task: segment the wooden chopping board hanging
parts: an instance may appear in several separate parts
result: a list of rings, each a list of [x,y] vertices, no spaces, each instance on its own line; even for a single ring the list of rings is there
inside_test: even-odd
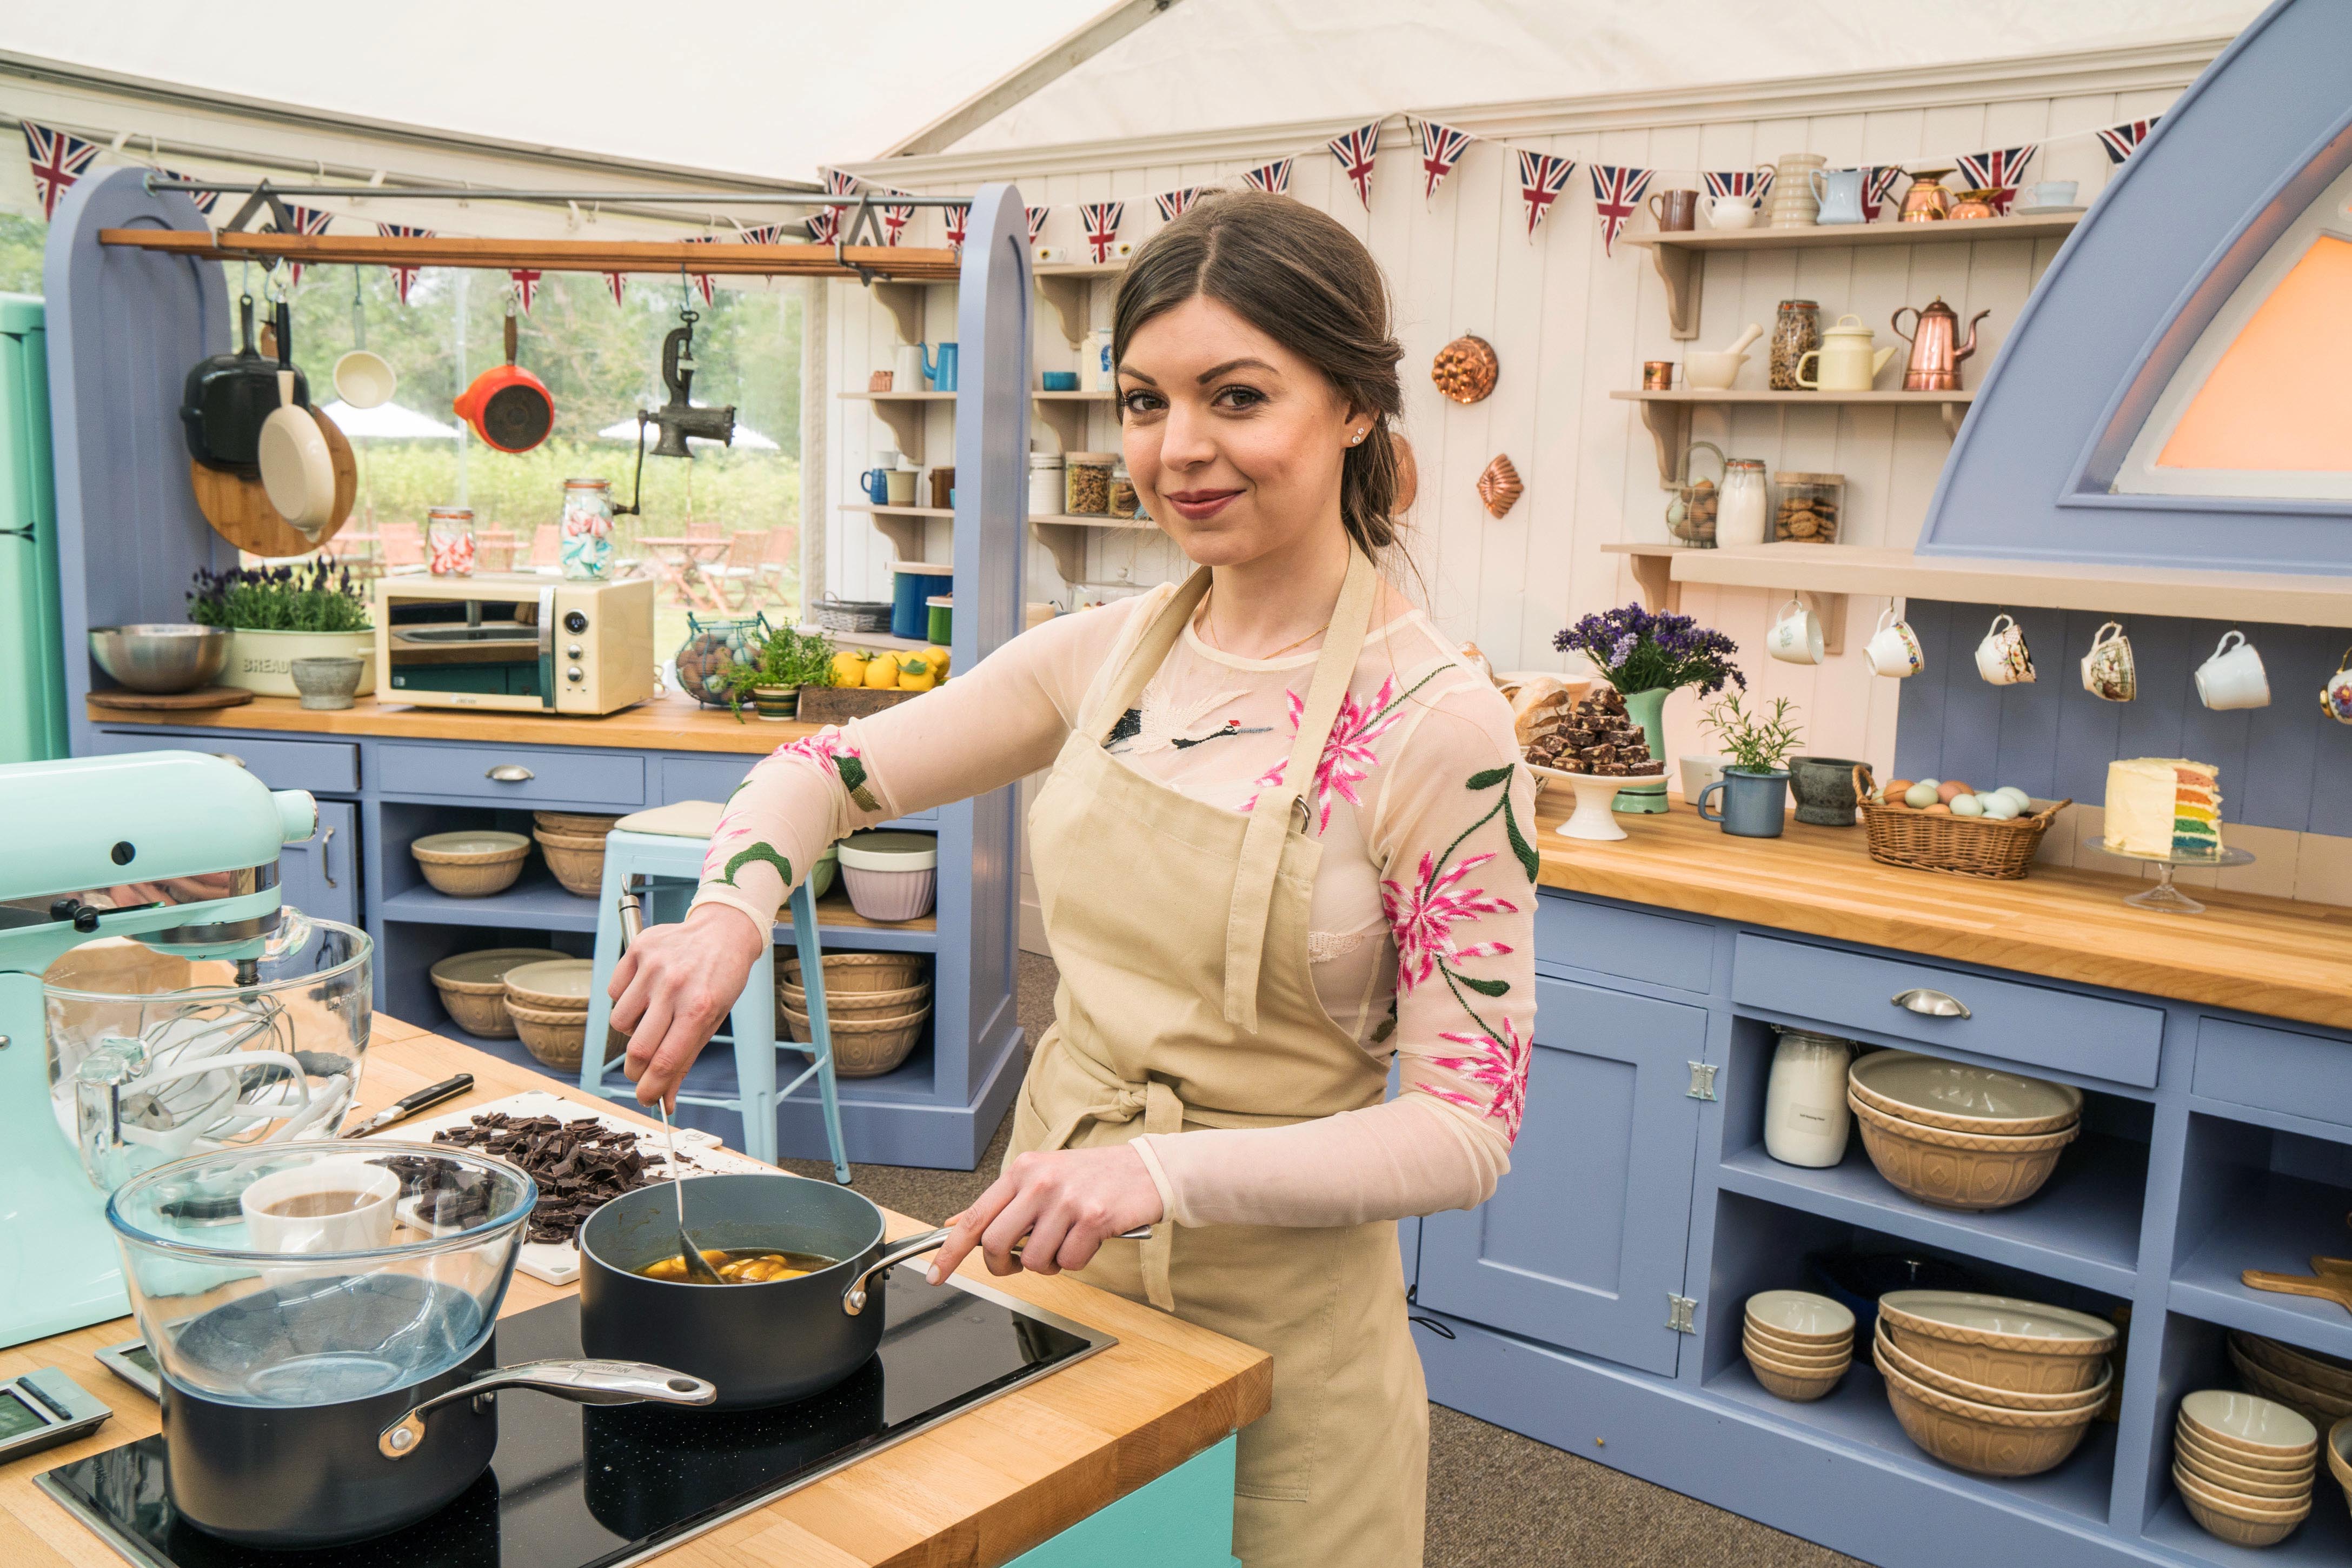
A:
[[[281,559],[313,554],[333,538],[347,522],[356,500],[358,472],[355,456],[349,441],[331,419],[315,407],[310,410],[328,445],[335,476],[334,508],[330,521],[312,539],[293,527],[271,506],[259,477],[248,478],[191,460],[191,479],[200,510],[215,531],[241,551],[266,558]]]

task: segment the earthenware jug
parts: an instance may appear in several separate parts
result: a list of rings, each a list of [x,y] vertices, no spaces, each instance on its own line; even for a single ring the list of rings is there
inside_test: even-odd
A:
[[[1820,207],[1815,222],[1822,226],[1860,224],[1865,221],[1862,205],[1863,171],[1857,168],[1831,171],[1814,170],[1809,175],[1810,185]]]
[[[1871,787],[1871,775],[1866,764],[1849,759],[1800,755],[1790,760],[1790,784],[1797,803],[1796,820],[1816,826],[1845,827],[1854,826],[1860,796]]]
[[[1796,367],[1796,384],[1802,389],[1843,392],[1870,390],[1877,375],[1896,352],[1895,346],[1874,347],[1874,331],[1849,313],[1839,318],[1835,325],[1822,332],[1822,347],[1803,353]],[[1813,365],[1810,379],[1807,374],[1807,363]]]

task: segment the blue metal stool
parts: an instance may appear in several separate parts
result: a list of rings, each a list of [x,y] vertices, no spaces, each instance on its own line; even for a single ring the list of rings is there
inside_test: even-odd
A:
[[[851,1179],[843,1142],[814,900],[805,879],[791,899],[794,932],[807,993],[813,1043],[778,1040],[772,946],[765,944],[730,1012],[731,1036],[713,1036],[733,1045],[738,1094],[731,1098],[680,1092],[681,1102],[736,1111],[743,1120],[743,1150],[754,1159],[772,1163],[777,1159],[776,1113],[780,1100],[815,1077],[836,1181],[846,1184]],[[690,897],[708,848],[708,838],[615,829],[606,836],[585,1039],[593,1044],[582,1054],[581,1089],[614,1099],[634,1099],[632,1086],[607,1087],[604,1071],[618,1062],[603,1059],[612,1009],[606,988],[625,945],[622,901],[636,894],[640,879],[686,885],[674,890]],[[809,1068],[779,1089],[775,1055],[779,1045],[814,1058]],[[658,889],[646,889],[649,902]]]

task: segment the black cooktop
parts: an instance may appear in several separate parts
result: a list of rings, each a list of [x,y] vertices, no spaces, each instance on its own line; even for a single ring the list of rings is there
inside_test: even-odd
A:
[[[1117,1342],[1114,1338],[957,1279],[942,1289],[928,1286],[919,1268],[897,1268],[888,1280],[888,1326],[877,1356],[844,1384],[804,1401],[767,1410],[719,1414],[652,1406],[584,1407],[522,1389],[499,1393],[499,1436],[491,1470],[441,1513],[400,1531],[363,1542],[313,1551],[267,1551],[224,1542],[178,1520],[165,1488],[163,1438],[154,1436],[47,1471],[37,1482],[132,1563],[156,1568],[611,1568],[638,1562],[889,1445]],[[581,1354],[576,1299],[501,1319],[495,1346],[501,1364]]]

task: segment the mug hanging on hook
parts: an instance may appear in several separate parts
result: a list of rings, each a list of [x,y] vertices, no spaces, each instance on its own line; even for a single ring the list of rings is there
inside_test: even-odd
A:
[[[352,268],[353,298],[352,311],[354,348],[339,358],[333,369],[333,385],[341,401],[355,409],[372,409],[389,402],[397,387],[397,375],[385,360],[367,350],[361,275],[357,268]]]

